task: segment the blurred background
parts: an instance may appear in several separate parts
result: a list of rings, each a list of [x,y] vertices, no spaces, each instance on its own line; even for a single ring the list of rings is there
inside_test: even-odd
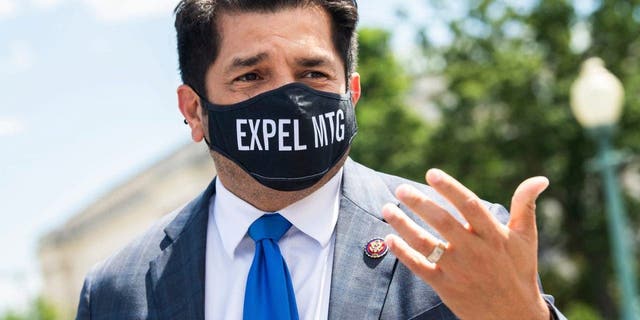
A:
[[[360,69],[364,94],[356,110],[360,129],[351,157],[379,170],[422,181],[426,168],[439,167],[452,174],[485,199],[509,206],[512,192],[527,176],[546,175],[552,184],[538,202],[538,225],[540,232],[539,270],[545,290],[556,296],[556,303],[570,319],[613,319],[619,316],[620,295],[613,264],[600,174],[589,168],[597,148],[573,117],[569,107],[570,88],[586,58],[598,55],[626,89],[624,108],[612,145],[626,154],[616,167],[632,237],[631,248],[637,248],[640,196],[640,104],[640,1],[540,0],[510,1],[360,0]],[[172,14],[176,0],[0,0],[0,293],[0,319],[65,319],[73,317],[83,277],[90,267],[132,239],[158,217],[197,195],[215,174],[205,146],[192,144],[177,108],[175,90],[179,83]]]

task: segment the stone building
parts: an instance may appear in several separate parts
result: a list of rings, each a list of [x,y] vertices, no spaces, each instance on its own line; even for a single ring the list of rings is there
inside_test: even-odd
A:
[[[154,221],[197,196],[208,184],[216,172],[207,150],[202,145],[189,143],[136,176],[113,189],[86,208],[72,217],[63,225],[40,238],[38,251],[43,281],[42,296],[58,308],[63,319],[70,319],[74,316],[84,277],[91,267],[114,253],[150,226]]]

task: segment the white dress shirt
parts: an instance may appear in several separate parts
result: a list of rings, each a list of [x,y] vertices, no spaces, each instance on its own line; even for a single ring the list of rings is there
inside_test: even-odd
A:
[[[300,319],[327,319],[328,313],[335,236],[334,231],[337,220],[339,207],[339,196],[342,174],[342,168],[329,182],[312,194],[278,212],[293,225],[278,242],[281,251],[290,271]],[[210,202],[207,232],[205,282],[205,319],[242,319],[244,298],[247,277],[253,259],[255,248],[254,242],[247,234],[249,226],[266,212],[257,209],[228,191],[217,178],[216,183],[216,193]]]

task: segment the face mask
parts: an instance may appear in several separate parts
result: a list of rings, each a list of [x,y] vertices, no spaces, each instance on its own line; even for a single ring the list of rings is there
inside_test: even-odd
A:
[[[342,157],[346,153],[357,130],[355,113],[350,94],[341,95],[333,93],[318,91],[299,83],[291,83],[277,89],[263,93],[240,103],[229,105],[217,105],[202,99],[208,113],[209,147],[231,160],[263,185],[281,191],[293,191],[305,189],[317,183]]]

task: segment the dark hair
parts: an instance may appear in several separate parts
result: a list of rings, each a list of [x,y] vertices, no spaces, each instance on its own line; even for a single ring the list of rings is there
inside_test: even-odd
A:
[[[275,12],[282,9],[316,5],[324,9],[331,16],[333,42],[345,65],[345,74],[347,78],[355,70],[357,55],[357,36],[355,31],[358,19],[357,7],[355,1],[351,0],[181,0],[175,9],[175,26],[177,34],[177,46],[179,58],[179,66],[183,83],[189,85],[198,93],[206,95],[205,76],[208,69],[218,56],[220,37],[216,20],[218,15],[223,12]]]

